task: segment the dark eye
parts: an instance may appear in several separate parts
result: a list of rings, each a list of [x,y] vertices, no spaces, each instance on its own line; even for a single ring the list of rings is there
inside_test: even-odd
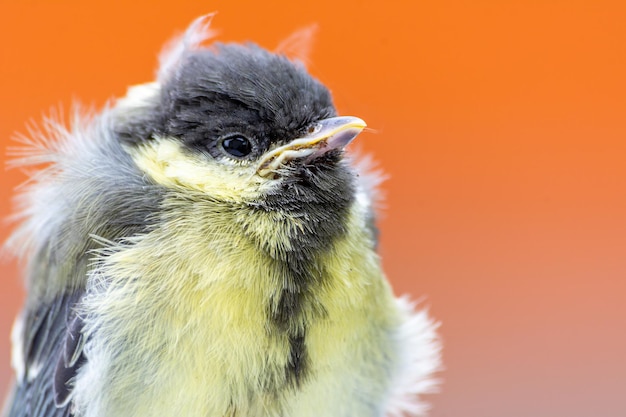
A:
[[[239,134],[237,135],[230,136],[222,140],[221,145],[225,152],[235,157],[244,157],[250,154],[252,150],[252,147],[250,142],[247,138]]]

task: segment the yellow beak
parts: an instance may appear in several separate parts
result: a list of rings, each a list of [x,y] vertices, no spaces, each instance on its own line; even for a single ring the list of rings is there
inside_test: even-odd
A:
[[[287,144],[266,153],[260,162],[257,171],[259,175],[265,177],[279,169],[286,162],[295,159],[309,158],[312,159],[318,156],[335,149],[342,149],[355,139],[358,134],[366,127],[366,123],[360,118],[348,116],[330,118],[319,121],[311,126],[307,135],[293,140]]]

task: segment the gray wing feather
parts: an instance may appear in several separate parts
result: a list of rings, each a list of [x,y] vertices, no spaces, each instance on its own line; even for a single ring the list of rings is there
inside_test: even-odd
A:
[[[21,380],[16,381],[12,396],[7,405],[5,417],[68,417],[72,415],[71,408],[68,400],[71,389],[70,384],[84,359],[82,355],[82,326],[74,311],[83,294],[79,291],[69,294],[61,294],[50,302],[25,312],[21,347],[24,360],[24,374]]]

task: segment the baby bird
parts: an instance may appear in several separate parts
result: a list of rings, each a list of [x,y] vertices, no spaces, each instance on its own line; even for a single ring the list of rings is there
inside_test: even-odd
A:
[[[375,177],[367,173],[358,174],[343,150],[366,126],[359,117],[338,116],[328,89],[294,61],[251,44],[202,44],[209,36],[210,16],[203,16],[163,52],[156,81],[130,88],[127,95],[95,115],[77,117],[68,130],[53,122],[33,137],[18,163],[43,166],[17,196],[19,225],[7,245],[24,262],[28,297],[12,333],[12,361],[17,381],[5,407],[5,417],[159,417],[373,417],[421,414],[427,409],[417,396],[434,388],[432,375],[440,363],[436,326],[423,311],[415,312],[407,299],[395,297],[381,270],[373,205]]]

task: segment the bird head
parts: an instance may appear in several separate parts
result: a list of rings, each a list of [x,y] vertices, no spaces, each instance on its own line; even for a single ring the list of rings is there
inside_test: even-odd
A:
[[[119,101],[116,108],[117,132],[140,169],[156,182],[171,188],[204,194],[206,198],[228,203],[259,207],[266,210],[311,212],[309,205],[330,205],[329,209],[343,209],[354,195],[352,170],[343,160],[344,148],[365,128],[365,123],[357,117],[338,117],[329,90],[308,74],[304,67],[282,55],[274,54],[252,44],[214,44],[209,47],[185,44],[190,39],[203,38],[197,21],[184,36],[182,47],[174,47],[173,57],[164,58],[158,81],[134,87],[125,98]]]

